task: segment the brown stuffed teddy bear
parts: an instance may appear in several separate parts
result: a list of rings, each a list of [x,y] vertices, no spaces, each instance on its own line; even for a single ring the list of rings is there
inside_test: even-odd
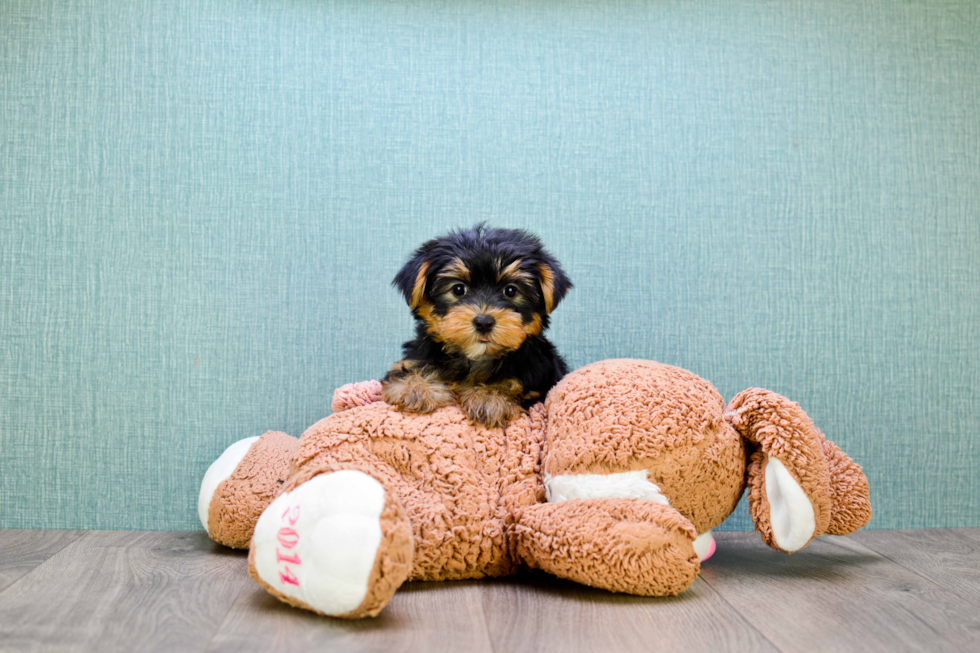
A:
[[[355,618],[377,615],[404,581],[483,578],[513,574],[521,564],[609,591],[652,596],[673,595],[690,586],[714,544],[709,531],[730,515],[748,485],[750,513],[764,541],[776,550],[792,553],[823,533],[847,534],[867,524],[871,514],[868,483],[860,468],[820,432],[797,404],[767,390],[749,389],[736,396],[727,407],[713,385],[687,371],[647,360],[608,360],[586,366],[566,376],[541,403],[502,429],[473,425],[455,405],[427,415],[404,413],[381,401],[378,381],[347,385],[335,392],[333,414],[309,428],[299,441],[275,432],[234,444],[212,465],[203,481],[199,509],[212,539],[232,547],[250,546],[249,571],[262,587],[289,604],[333,616]]]

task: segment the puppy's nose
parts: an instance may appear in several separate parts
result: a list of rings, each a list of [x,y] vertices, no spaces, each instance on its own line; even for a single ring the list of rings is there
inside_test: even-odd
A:
[[[482,314],[477,316],[473,319],[473,323],[477,331],[484,334],[489,332],[495,327],[495,320],[491,315]]]

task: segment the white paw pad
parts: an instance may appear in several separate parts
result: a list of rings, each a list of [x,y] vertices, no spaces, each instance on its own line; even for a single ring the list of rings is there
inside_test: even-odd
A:
[[[765,469],[765,489],[770,511],[770,521],[774,540],[780,549],[787,552],[795,552],[807,544],[814,534],[816,527],[814,508],[804,490],[797,482],[779,459],[770,456]]]
[[[716,543],[711,531],[709,530],[698,535],[693,543],[694,550],[700,561],[703,562],[710,558],[716,552]]]
[[[352,469],[317,476],[275,499],[263,513],[257,523],[253,538],[255,569],[262,580],[282,594],[296,599],[325,614],[337,615],[353,610],[362,603],[368,591],[368,583],[382,537],[380,518],[385,502],[384,487],[369,475]]]

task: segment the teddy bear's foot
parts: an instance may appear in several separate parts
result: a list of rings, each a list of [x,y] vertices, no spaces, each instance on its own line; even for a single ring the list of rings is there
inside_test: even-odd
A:
[[[693,548],[698,557],[700,562],[704,562],[716,553],[717,544],[710,529],[698,535],[693,544]]]
[[[250,437],[232,444],[212,463],[202,480],[198,504],[199,517],[210,537],[218,543],[234,548],[247,549],[256,523],[264,509],[275,499],[287,477],[289,460],[298,440],[283,433],[270,431],[260,437]]]
[[[647,596],[664,596],[678,594],[691,584],[699,572],[699,557],[693,546],[696,535],[693,525],[672,507],[651,501],[635,499],[577,499],[533,506],[522,511],[516,530],[517,552],[526,563],[560,577],[607,590]]]
[[[289,604],[331,616],[357,618],[377,615],[409,575],[413,550],[411,527],[401,505],[379,480],[367,473],[352,468],[317,474],[303,481],[292,479],[284,491],[263,513],[256,526],[249,557],[249,573],[270,593]]]

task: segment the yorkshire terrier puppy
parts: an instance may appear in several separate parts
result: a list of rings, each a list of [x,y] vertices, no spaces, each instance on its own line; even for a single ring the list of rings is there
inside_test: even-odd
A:
[[[533,404],[544,399],[545,395],[568,371],[566,363],[543,334],[549,323],[549,315],[573,285],[555,259],[545,251],[538,238],[522,230],[490,229],[481,224],[471,229],[456,232],[424,243],[398,273],[392,284],[403,293],[416,321],[416,338],[403,344],[404,358],[395,364],[382,380],[384,400],[407,411],[427,413],[456,400],[472,421],[491,427],[503,426]]]

